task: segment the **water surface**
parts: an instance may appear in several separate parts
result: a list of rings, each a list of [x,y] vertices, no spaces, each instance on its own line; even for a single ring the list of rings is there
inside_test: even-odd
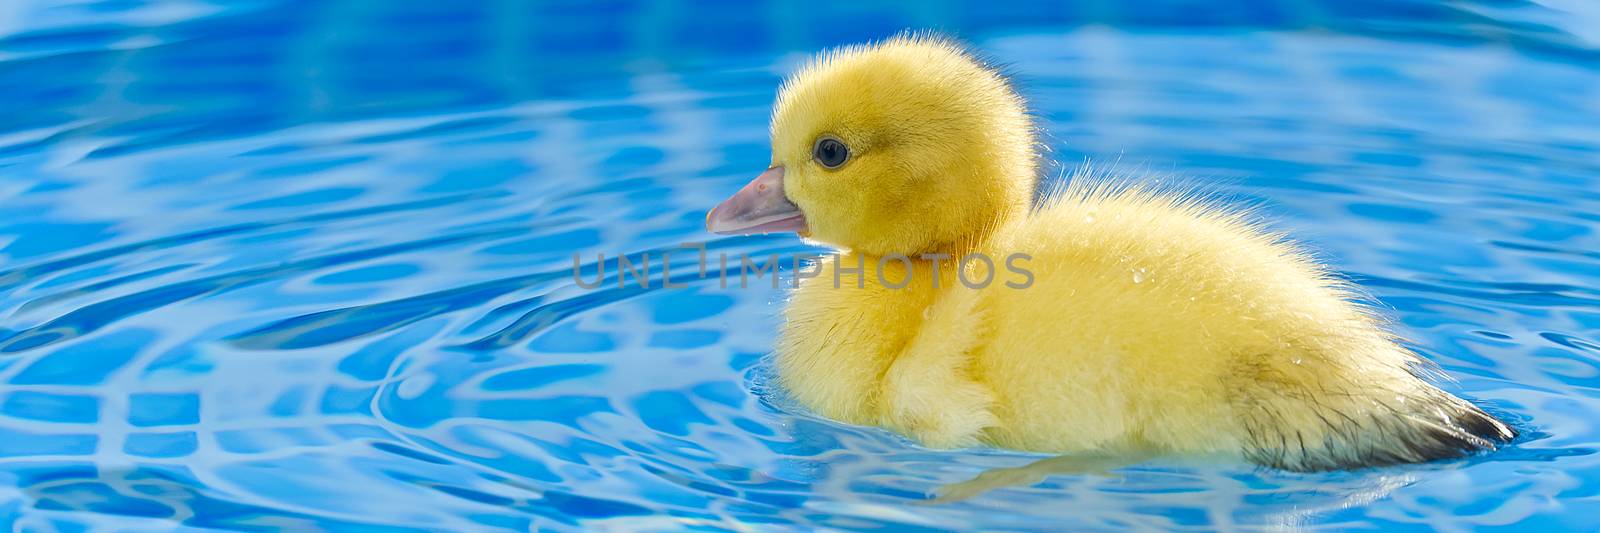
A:
[[[914,11],[875,2],[850,7],[608,3],[98,0],[6,3],[0,10],[0,503],[0,518],[26,530],[167,526],[470,529],[498,526],[742,529],[767,526],[976,528],[1205,529],[1261,526],[1593,529],[1600,498],[1600,174],[1600,13],[1584,2],[1100,1],[1039,9],[1009,2],[931,3]],[[811,251],[795,237],[715,238],[702,232],[704,211],[767,165],[767,114],[781,78],[816,49],[886,36],[909,26],[952,32],[1006,65],[1034,105],[1062,170],[1085,162],[1150,179],[1190,180],[1251,205],[1377,297],[1413,346],[1457,381],[1446,386],[1514,422],[1526,435],[1508,450],[1471,460],[1345,473],[1289,474],[1236,465],[1151,461],[1108,476],[1060,476],[953,504],[928,505],[932,488],[1040,458],[1006,451],[927,451],[886,432],[824,421],[775,399],[762,361],[773,343],[783,291],[684,279],[689,288],[582,290],[571,278],[572,254],[660,253],[690,241],[727,254]],[[689,252],[674,256],[674,278],[694,270]]]

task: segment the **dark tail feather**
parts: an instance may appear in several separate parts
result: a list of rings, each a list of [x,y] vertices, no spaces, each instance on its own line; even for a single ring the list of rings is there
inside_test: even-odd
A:
[[[1400,405],[1386,405],[1360,413],[1326,411],[1321,419],[1329,422],[1331,431],[1319,432],[1326,437],[1317,443],[1298,438],[1300,433],[1293,428],[1273,427],[1259,419],[1249,426],[1253,446],[1246,451],[1247,458],[1265,466],[1296,471],[1346,470],[1460,458],[1484,451],[1494,450],[1512,441],[1518,435],[1514,429],[1475,406],[1440,390],[1430,387],[1424,396],[1409,398]],[[1321,403],[1307,408],[1326,409]]]
[[[1429,461],[1456,458],[1487,450],[1493,450],[1512,441],[1518,435],[1515,430],[1477,407],[1457,398],[1446,396],[1447,400],[1441,401],[1444,405],[1433,409],[1434,413],[1414,412],[1405,414],[1417,431],[1403,441],[1421,461]],[[1433,418],[1430,414],[1444,415],[1443,419]]]

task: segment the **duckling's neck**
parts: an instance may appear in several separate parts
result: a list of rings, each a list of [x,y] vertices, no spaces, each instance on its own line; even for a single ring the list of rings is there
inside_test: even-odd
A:
[[[870,259],[875,260],[887,256],[903,255],[907,257],[950,263],[979,250],[988,249],[993,236],[1000,228],[1026,216],[1027,205],[1008,206],[993,215],[986,223],[972,227],[968,232],[948,241],[932,244],[917,252],[896,254],[877,254],[861,252]],[[952,266],[944,263],[937,266]]]

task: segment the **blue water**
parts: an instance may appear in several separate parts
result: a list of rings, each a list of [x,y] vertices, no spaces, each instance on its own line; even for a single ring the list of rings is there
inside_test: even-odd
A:
[[[961,528],[1196,529],[1256,527],[1594,529],[1600,512],[1600,7],[1586,0],[1420,2],[1375,0],[1077,2],[1036,12],[1019,2],[817,5],[255,0],[5,0],[0,3],[0,521],[17,530],[196,527],[766,529],[776,526]],[[1006,451],[927,451],[883,431],[831,423],[786,404],[765,385],[783,291],[683,279],[689,288],[581,290],[571,279],[572,257],[660,251],[704,241],[717,253],[806,251],[795,237],[714,238],[701,230],[704,211],[767,165],[768,109],[782,76],[819,48],[884,37],[904,28],[936,28],[968,40],[1012,70],[1048,132],[1054,159],[1158,179],[1191,180],[1250,204],[1380,299],[1412,345],[1458,381],[1445,386],[1512,420],[1526,436],[1500,453],[1463,461],[1346,473],[1292,474],[1235,465],[1156,460],[1103,476],[1060,476],[946,505],[927,502],[933,488],[1040,458]]]

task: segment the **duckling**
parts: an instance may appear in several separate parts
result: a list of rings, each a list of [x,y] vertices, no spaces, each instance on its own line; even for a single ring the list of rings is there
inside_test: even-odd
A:
[[[1377,313],[1356,302],[1354,290],[1281,236],[1267,232],[1246,215],[1183,193],[1079,175],[1063,188],[1037,196],[1038,145],[1027,106],[1005,77],[953,41],[933,36],[901,35],[875,44],[845,47],[823,54],[784,83],[771,118],[772,166],[706,215],[708,230],[722,234],[792,232],[840,250],[803,279],[788,301],[774,359],[778,383],[794,400],[821,415],[844,422],[885,427],[933,448],[985,446],[1061,454],[1149,456],[1153,454],[1220,455],[1296,472],[1349,469],[1459,457],[1510,442],[1517,432],[1488,413],[1430,384],[1432,366],[1399,344]]]

